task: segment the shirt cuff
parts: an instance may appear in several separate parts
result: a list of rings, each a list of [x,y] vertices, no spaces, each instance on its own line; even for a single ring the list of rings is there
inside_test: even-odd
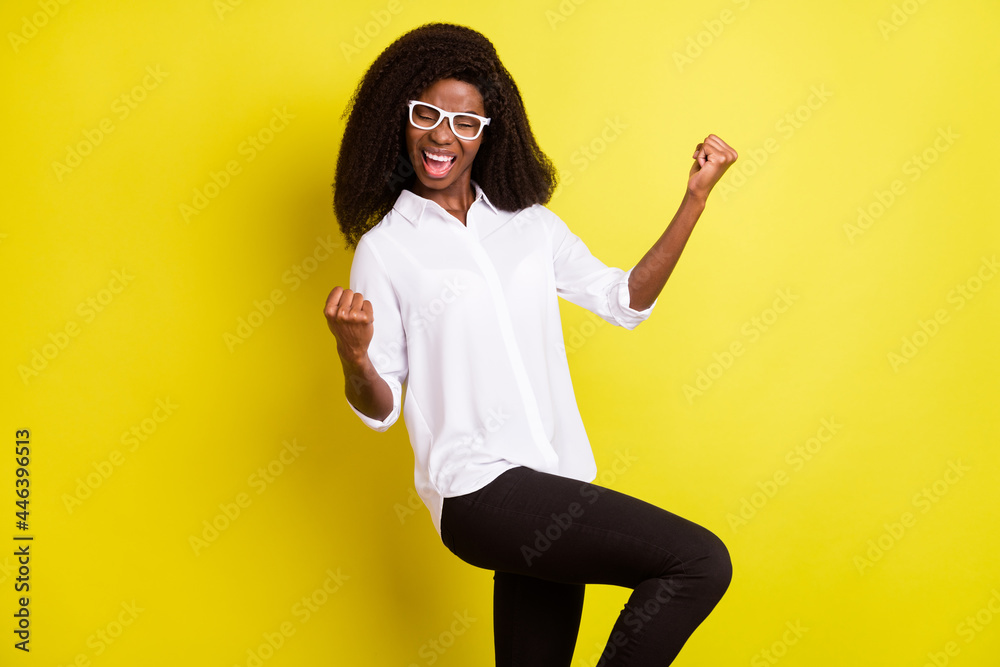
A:
[[[611,299],[612,310],[619,325],[627,329],[632,330],[649,317],[659,297],[648,307],[641,311],[630,308],[631,297],[628,284],[630,276],[635,267],[631,267],[622,277],[613,288]]]
[[[389,386],[393,396],[393,407],[390,413],[382,420],[377,420],[359,411],[349,400],[345,399],[353,412],[359,417],[364,424],[375,431],[384,432],[398,419],[400,413],[401,401],[401,386],[394,378],[382,376]]]

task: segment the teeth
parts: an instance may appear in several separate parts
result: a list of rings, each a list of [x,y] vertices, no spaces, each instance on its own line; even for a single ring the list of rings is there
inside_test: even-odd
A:
[[[452,159],[452,157],[437,155],[425,152],[425,154],[429,159],[441,162],[450,162]]]

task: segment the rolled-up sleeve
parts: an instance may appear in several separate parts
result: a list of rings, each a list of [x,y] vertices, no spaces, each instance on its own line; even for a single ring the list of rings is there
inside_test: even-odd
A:
[[[406,381],[408,370],[405,330],[402,323],[400,306],[387,271],[376,250],[366,238],[362,237],[357,246],[352,263],[349,283],[352,290],[363,295],[364,299],[371,302],[373,313],[373,336],[368,349],[368,355],[375,369],[391,390],[393,399],[392,411],[382,420],[377,420],[361,412],[347,400],[349,406],[367,426],[377,431],[385,431],[399,418],[402,404],[402,385]]]
[[[639,311],[630,307],[631,298],[628,283],[634,266],[627,271],[606,265],[592,254],[584,242],[572,232],[560,217],[548,210],[547,220],[553,249],[553,262],[557,295],[596,314],[612,324],[628,329],[633,329],[649,317],[656,304],[656,300],[646,309]]]

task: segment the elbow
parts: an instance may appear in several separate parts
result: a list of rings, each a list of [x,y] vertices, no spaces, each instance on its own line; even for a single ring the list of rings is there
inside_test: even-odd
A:
[[[383,432],[389,429],[398,419],[400,412],[400,406],[398,402],[394,400],[393,404],[388,414],[380,419],[363,412],[351,403],[350,399],[346,400],[351,409],[366,426],[375,431],[379,432]]]
[[[613,297],[608,301],[618,325],[630,330],[635,328],[649,317],[658,299],[658,294],[649,304],[644,304],[633,298],[632,292],[627,281],[621,281],[618,288],[617,298]]]

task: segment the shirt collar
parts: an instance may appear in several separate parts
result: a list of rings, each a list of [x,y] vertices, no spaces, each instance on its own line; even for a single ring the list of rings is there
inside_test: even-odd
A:
[[[428,207],[437,207],[438,211],[443,211],[437,204],[406,189],[402,189],[392,209],[400,214],[416,227],[425,213]],[[476,194],[473,205],[480,200],[495,214],[499,213],[498,209],[493,205],[477,182],[471,181]]]

